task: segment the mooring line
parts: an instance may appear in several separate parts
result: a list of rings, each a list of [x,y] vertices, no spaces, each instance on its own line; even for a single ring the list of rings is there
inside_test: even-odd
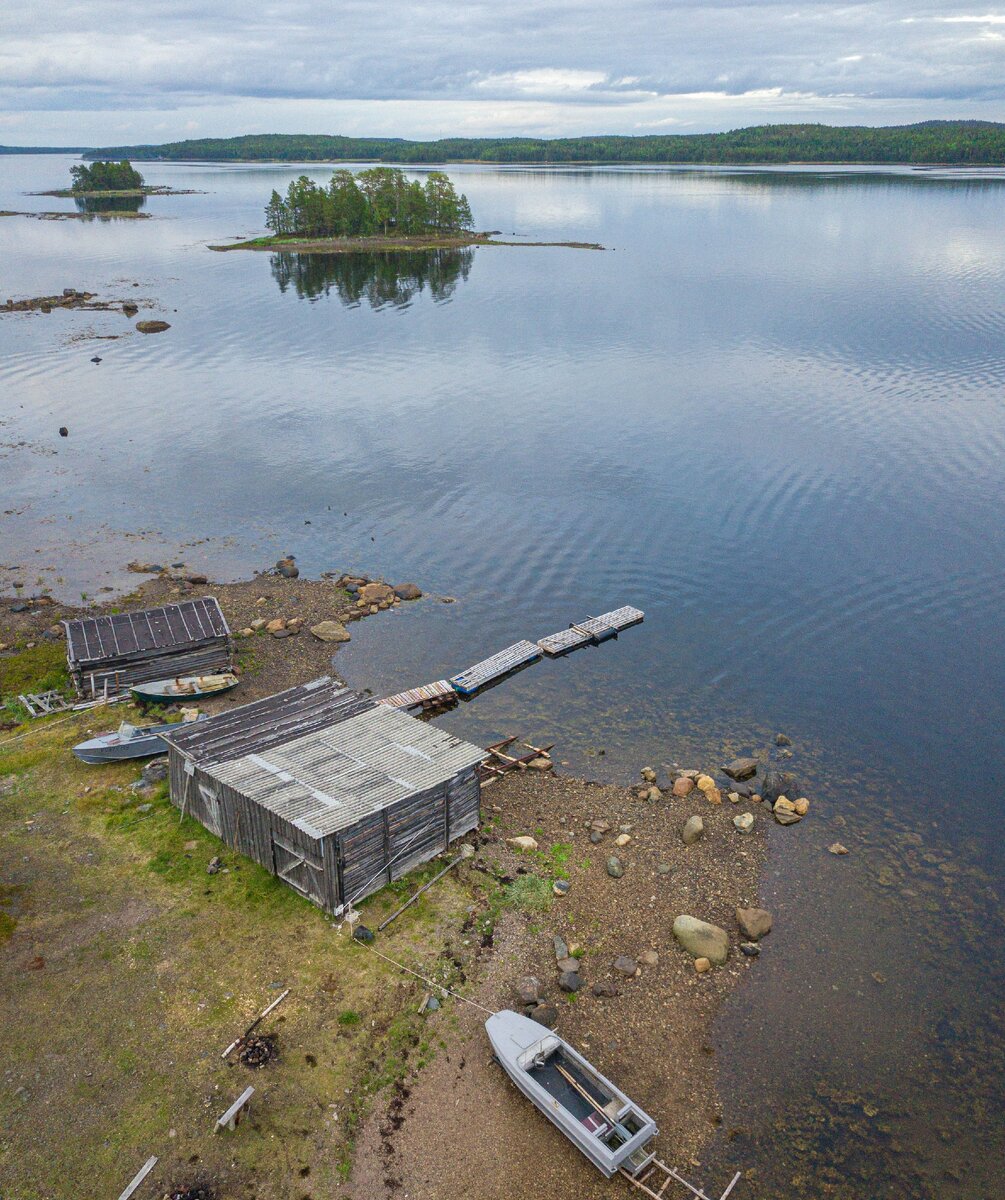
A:
[[[353,943],[373,953],[383,960],[405,972],[419,979],[433,988],[451,996],[491,1016],[496,1015],[495,1011],[491,1010],[436,981],[429,978],[382,953],[369,944],[358,940],[354,937],[350,937]]]

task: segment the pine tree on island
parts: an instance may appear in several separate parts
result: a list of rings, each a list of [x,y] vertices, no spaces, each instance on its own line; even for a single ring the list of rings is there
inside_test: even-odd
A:
[[[73,166],[70,170],[72,182],[71,190],[76,193],[112,191],[137,191],[143,189],[144,181],[142,175],[128,162],[96,161],[88,167],[84,165]]]
[[[355,175],[347,169],[336,170],[326,188],[303,176],[290,183],[284,199],[275,189],[265,210],[267,227],[277,236],[330,237],[448,234],[471,230],[472,217],[467,198],[462,194],[458,195],[450,179],[442,172],[430,171],[424,187],[418,180],[409,181],[398,168],[375,167]]]

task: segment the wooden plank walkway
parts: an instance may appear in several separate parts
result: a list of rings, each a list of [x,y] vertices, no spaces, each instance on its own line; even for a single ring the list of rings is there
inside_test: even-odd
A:
[[[541,658],[541,652],[537,645],[527,640],[523,640],[512,645],[452,677],[449,681],[455,691],[463,695],[468,695],[522,666]]]
[[[579,622],[571,624],[569,628],[543,638],[537,644],[540,649],[551,657],[559,656],[588,644],[595,645],[610,638],[616,638],[619,632],[642,621],[645,613],[632,606],[625,606],[596,617],[589,617]]]
[[[429,701],[440,699],[446,696],[456,696],[455,692],[449,681],[442,680],[423,685],[380,699],[376,703],[396,709],[408,709]]]

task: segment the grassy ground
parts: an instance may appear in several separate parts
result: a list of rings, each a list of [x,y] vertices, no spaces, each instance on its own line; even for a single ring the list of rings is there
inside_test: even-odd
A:
[[[163,784],[146,797],[130,790],[137,766],[86,767],[68,749],[85,735],[131,716],[121,705],[112,717],[92,712],[59,719],[0,733],[0,812],[5,844],[0,890],[0,1019],[5,1034],[0,1079],[0,1172],[5,1200],[75,1199],[116,1195],[150,1154],[161,1157],[147,1190],[153,1195],[201,1180],[212,1181],[220,1197],[295,1198],[349,1194],[345,1187],[354,1134],[372,1093],[436,1052],[417,1009],[424,985],[400,974],[347,938],[324,914],[172,808]],[[440,951],[463,921],[470,894],[450,876],[421,899],[382,937],[381,950],[452,980],[458,967]],[[260,1030],[277,1036],[279,1061],[257,1072],[221,1060],[221,1051],[286,986],[293,992]],[[235,1132],[214,1136],[214,1121],[249,1082],[257,1089],[251,1118]],[[374,924],[424,877],[420,872],[364,904],[364,919]],[[226,870],[211,876],[205,866],[218,853]]]

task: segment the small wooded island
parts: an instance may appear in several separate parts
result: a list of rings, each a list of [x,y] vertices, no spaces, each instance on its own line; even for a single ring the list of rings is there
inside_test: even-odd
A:
[[[326,187],[302,175],[289,184],[285,198],[274,189],[265,210],[266,224],[273,235],[226,245],[210,246],[215,250],[245,249],[340,253],[362,250],[425,249],[452,248],[478,244],[546,244],[492,242],[489,234],[472,231],[473,218],[466,196],[458,193],[446,173],[431,170],[424,185],[417,180],[409,181],[399,168],[375,167],[356,174],[344,168],[335,171]],[[589,243],[546,243],[587,248],[602,248]]]
[[[71,187],[67,189],[58,189],[33,194],[83,200],[93,200],[97,198],[143,198],[154,195],[196,194],[188,189],[179,191],[168,187],[146,185],[142,176],[127,159],[118,162],[101,160],[93,162],[90,166],[81,164],[70,168]]]

